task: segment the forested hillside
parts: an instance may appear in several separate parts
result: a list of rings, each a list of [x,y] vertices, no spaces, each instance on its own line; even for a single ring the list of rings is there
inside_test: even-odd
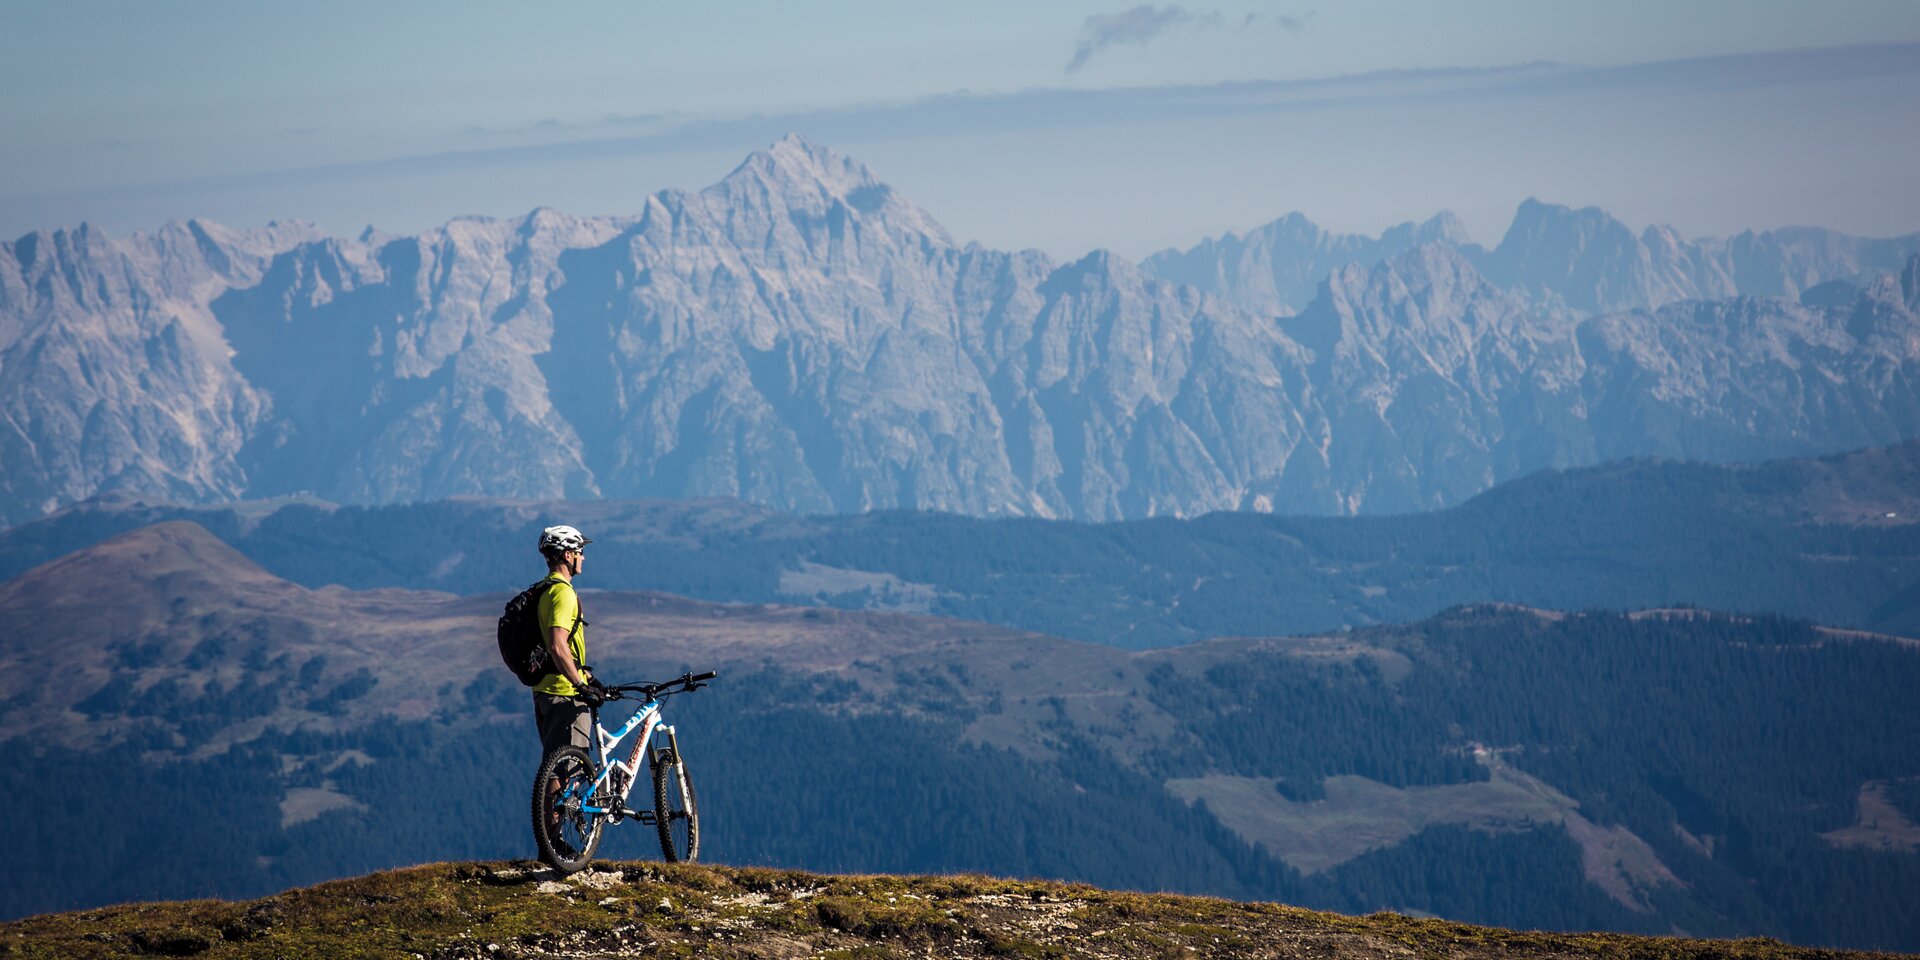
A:
[[[1920,636],[1920,442],[1827,458],[1740,466],[1634,461],[1574,471],[1547,471],[1494,489],[1454,509],[1386,518],[1280,517],[1242,514],[1098,524],[893,512],[856,516],[792,517],[730,501],[516,502],[461,500],[372,508],[295,501],[192,509],[100,500],[0,533],[0,577],[151,522],[192,518],[277,575],[311,586],[414,587],[468,594],[516,589],[540,573],[532,545],[541,526],[562,521],[580,526],[596,539],[587,587],[658,590],[719,601],[802,603],[935,613],[1132,648],[1168,645],[1219,635],[1292,633],[1411,621],[1462,603],[1497,601],[1563,609],[1686,605],[1804,617],[1834,625]]]
[[[688,668],[719,668],[722,680],[669,706],[699,786],[707,855],[718,862],[843,871],[976,872],[1068,878],[1127,888],[1204,892],[1364,912],[1387,907],[1516,926],[1775,936],[1804,943],[1920,948],[1911,904],[1920,894],[1920,754],[1920,650],[1908,641],[1690,611],[1566,614],[1505,607],[1464,608],[1418,624],[1303,638],[1218,640],[1138,653],[957,621],[881,613],[704,604],[659,594],[588,593],[594,662],[613,679],[672,676]],[[399,863],[526,854],[525,795],[535,752],[526,694],[495,662],[490,633],[499,597],[303,588],[269,576],[189,524],[139,531],[0,584],[0,617],[63,624],[71,664],[58,685],[42,682],[40,637],[11,632],[0,651],[0,816],[34,827],[15,834],[16,856],[41,868],[0,876],[0,904],[8,916],[126,898],[253,894]],[[613,832],[607,856],[647,856],[652,838],[633,828]]]

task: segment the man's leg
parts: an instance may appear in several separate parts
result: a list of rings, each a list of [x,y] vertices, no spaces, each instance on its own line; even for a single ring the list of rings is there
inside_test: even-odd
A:
[[[536,724],[541,743],[541,763],[555,749],[568,743],[571,739],[565,727],[559,725],[566,720],[558,706],[559,698],[535,691],[534,695]],[[547,785],[548,806],[547,811],[549,837],[558,842],[560,832],[560,812],[555,801],[561,790],[561,784],[558,778],[550,778]]]
[[[561,697],[535,692],[536,720],[542,739],[542,760],[555,749],[569,745],[586,750],[591,743],[591,714],[585,703],[570,697]],[[557,803],[550,802],[548,812],[549,835],[557,839],[559,835],[560,813]],[[547,784],[548,796],[553,799],[561,792],[562,784],[558,778],[551,778]]]

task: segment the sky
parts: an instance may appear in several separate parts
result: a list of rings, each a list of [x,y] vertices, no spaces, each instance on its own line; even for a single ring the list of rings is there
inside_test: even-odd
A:
[[[975,2],[489,2],[13,2],[0,8],[0,238],[89,221],[120,234],[198,216],[240,227],[304,218],[340,234],[420,232],[460,215],[516,216],[540,205],[591,215],[635,212],[647,193],[709,185],[751,152],[792,131],[860,160],[947,226],[956,239],[1071,258],[1100,247],[1136,257],[1301,211],[1328,229],[1369,233],[1452,209],[1481,243],[1495,244],[1523,198],[1602,207],[1635,227],[1667,222],[1696,237],[1807,223],[1876,237],[1920,230],[1920,1],[1364,0],[1198,4]]]

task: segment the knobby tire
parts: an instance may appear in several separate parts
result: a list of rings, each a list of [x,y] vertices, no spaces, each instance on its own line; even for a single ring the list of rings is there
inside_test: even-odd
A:
[[[595,777],[593,766],[584,750],[570,746],[554,750],[545,757],[534,780],[531,809],[533,830],[541,859],[562,874],[571,874],[583,868],[591,861],[603,834],[605,815],[563,810],[554,816],[555,800],[550,798],[549,783],[557,779],[561,786],[551,797],[562,795],[572,786],[576,798],[584,802]]]
[[[700,843],[697,805],[691,779],[679,754],[675,751],[660,759],[653,767],[654,803],[655,822],[665,860],[670,863],[679,862],[691,863],[697,860]]]

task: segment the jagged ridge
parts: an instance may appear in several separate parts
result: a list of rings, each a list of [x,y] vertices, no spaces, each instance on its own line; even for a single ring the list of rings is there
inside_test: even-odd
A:
[[[515,220],[462,219],[416,237],[329,239],[297,226],[238,234],[194,222],[119,242],[85,226],[0,246],[0,521],[16,522],[104,491],[200,502],[311,491],[337,501],[383,503],[472,494],[537,498],[731,496],[799,512],[853,512],[892,507],[1101,520],[1234,509],[1311,513],[1387,512],[1442,506],[1534,469],[1644,454],[1712,459],[1798,455],[1897,441],[1920,432],[1913,282],[1867,277],[1914,243],[1781,234],[1721,245],[1772,267],[1722,270],[1736,286],[1670,279],[1647,245],[1599,213],[1528,204],[1497,251],[1480,251],[1444,216],[1373,239],[1331,236],[1295,217],[1230,248],[1261,289],[1234,287],[1202,252],[1140,266],[1101,251],[1071,263],[956,244],[936,222],[856,162],[792,136],[754,155],[712,188],[654,194],[635,217],[579,218],[541,209]],[[1780,299],[1668,300],[1672,297],[1794,291],[1829,278],[1862,286],[1824,291],[1814,306]],[[1277,324],[1281,292],[1309,279],[1316,298]],[[1658,315],[1585,316],[1587,304],[1660,307]]]

